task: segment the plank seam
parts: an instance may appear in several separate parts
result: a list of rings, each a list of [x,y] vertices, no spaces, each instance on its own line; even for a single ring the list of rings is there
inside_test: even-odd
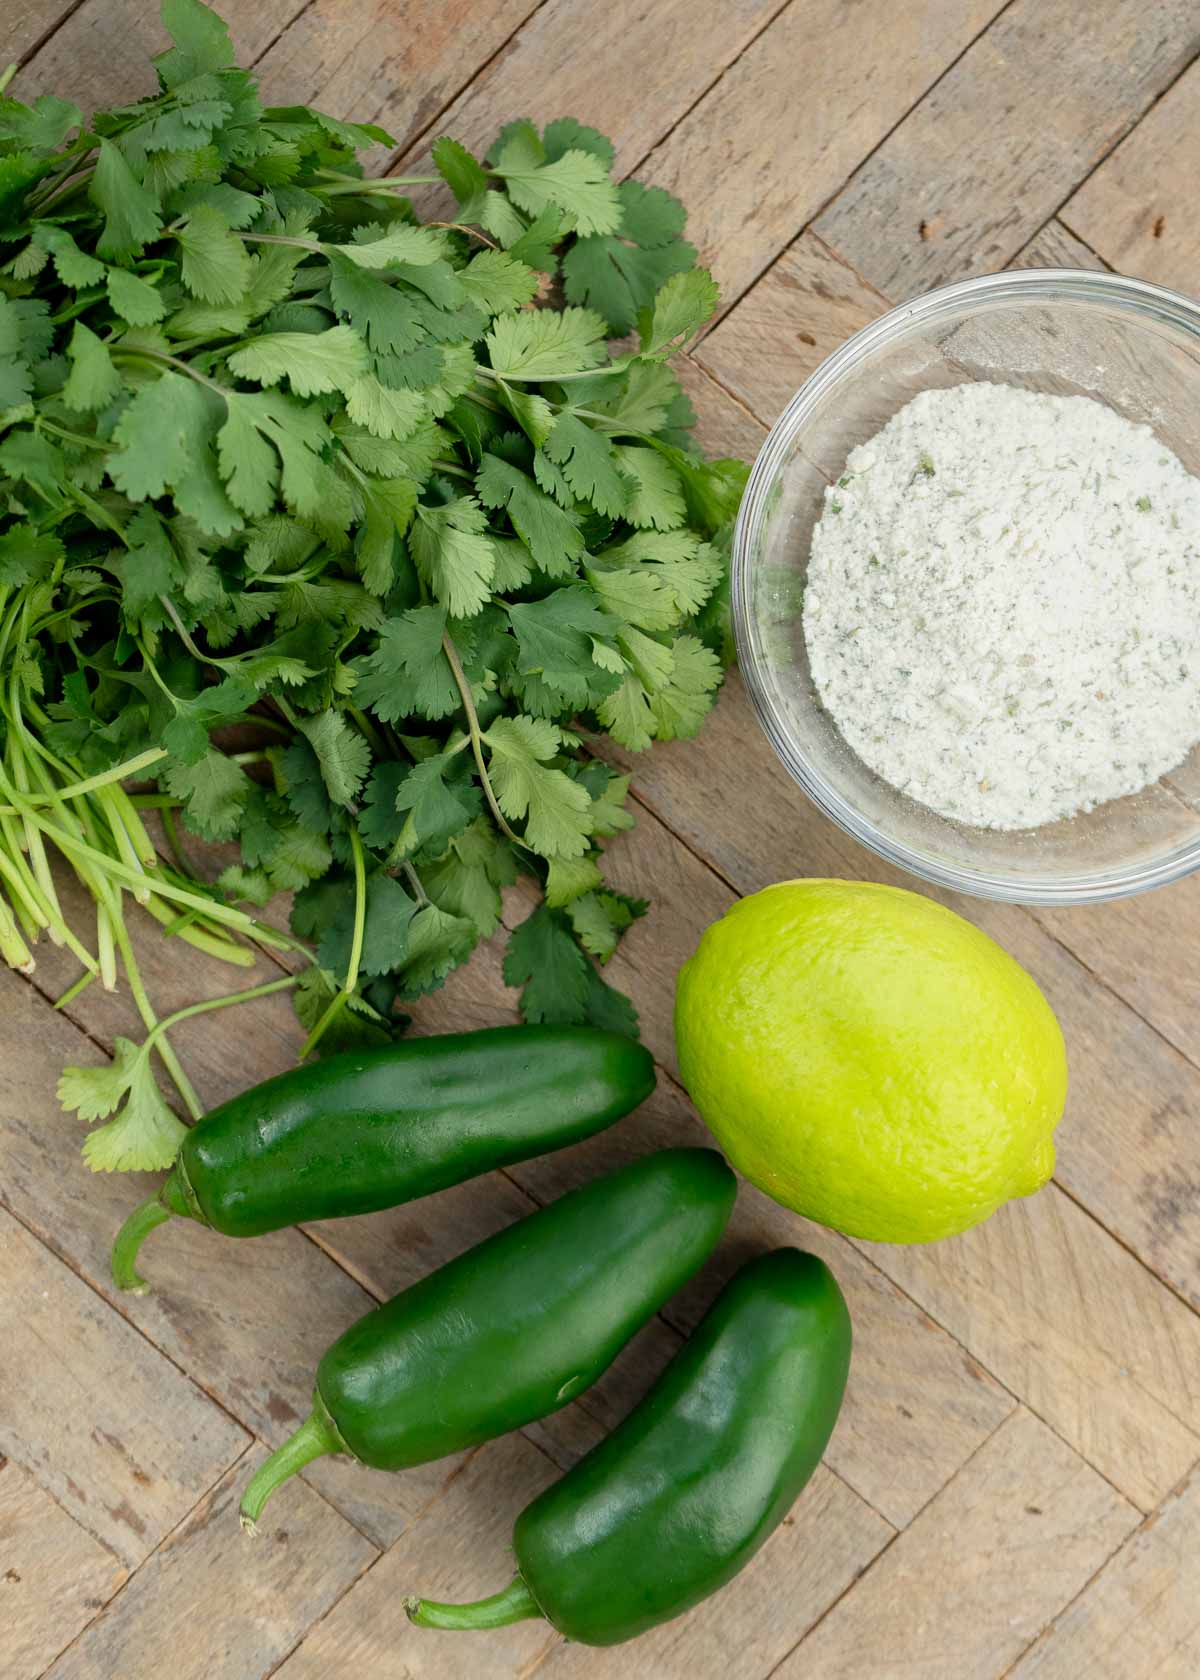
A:
[[[957,66],[965,56],[1017,1],[1004,0],[999,8],[896,120],[853,168],[840,185],[821,202],[806,220],[805,226],[812,226],[843,193],[851,182],[917,108]],[[729,314],[775,262],[781,254],[791,246],[804,230],[803,225],[753,274],[739,292],[727,302],[722,302],[700,336],[700,342]],[[647,156],[651,156],[664,142],[660,140]]]
[[[996,1680],[1007,1680],[1035,1647],[1052,1632],[1060,1621],[1089,1590],[1112,1561],[1123,1551],[1132,1544],[1156,1522],[1167,1502],[1178,1495],[1200,1466],[1200,1460],[1196,1461],[1150,1512],[1144,1514],[1141,1521],[1102,1561],[1078,1590],[1042,1627]]]
[[[1112,266],[1097,248],[1067,223],[1062,214],[1062,209],[1070,202],[1069,198],[1050,216],[1010,261],[1010,265],[1042,237],[1057,222],[1071,238],[1086,248],[1109,273],[1114,272]]]
[[[1169,1280],[1162,1278],[1156,1270],[1135,1250],[1123,1239],[1115,1233],[1097,1216],[1093,1210],[1075,1196],[1070,1194],[1056,1176],[1052,1181],[1059,1190],[1065,1195],[1101,1230],[1130,1256],[1158,1284],[1186,1306],[1193,1315],[1200,1316],[1197,1307],[1183,1295],[1179,1291]],[[747,896],[720,868],[717,864],[694,847],[689,840],[677,832],[666,819],[654,806],[640,790],[633,788],[630,794],[630,799],[664,828],[695,860],[733,893],[736,898],[741,899]],[[1172,1416],[1191,1434],[1197,1434],[1192,1424],[1179,1417],[1169,1405],[1157,1396],[1153,1396],[1157,1403]],[[1120,1006],[1128,1010],[1137,1020],[1145,1020],[1128,1002],[1105,984],[1105,988]],[[1078,963],[1081,968],[1090,976],[1091,972],[1082,961],[1059,940],[1054,940],[1071,960]],[[1023,907],[1018,906],[1022,914],[1028,915],[1040,929],[1042,924]],[[952,1338],[974,1358],[975,1354],[955,1337]],[[679,1085],[668,1070],[662,1069],[666,1076],[674,1084]],[[895,1283],[881,1266],[877,1269],[891,1282]],[[1157,1034],[1157,1029],[1153,1027],[1152,1023],[1144,1022],[1148,1027]],[[948,1335],[952,1334],[943,1324],[942,1327]],[[1170,1049],[1175,1050],[1175,1046],[1171,1045],[1164,1039]],[[924,1311],[920,1304],[914,1300],[914,1304]],[[913,1299],[908,1293],[902,1289],[907,1298]],[[1189,1066],[1195,1066],[1185,1056]],[[1045,930],[1048,937],[1055,938]],[[896,1288],[901,1288],[900,1284],[895,1284]],[[989,1370],[989,1375],[996,1375]],[[1182,1052],[1174,1052],[1182,1056]],[[1002,1388],[1007,1386],[1001,1383]],[[1149,1389],[1143,1392],[1150,1393]],[[683,1091],[682,1086],[677,1087]]]
[[[136,1567],[130,1571],[128,1577],[105,1603],[77,1632],[38,1676],[39,1680],[55,1666],[111,1608],[126,1591],[134,1579],[158,1553],[165,1549],[183,1526],[192,1519],[201,1506],[211,1497],[219,1484],[246,1456],[252,1449],[254,1442],[253,1436],[237,1456],[200,1495],[190,1508]]]
[[[48,44],[63,26],[86,4],[89,0],[74,0],[53,25],[42,33],[18,60],[19,69],[24,69]]]
[[[405,141],[388,156],[381,174],[389,173],[417,148],[423,145],[428,135],[440,123],[451,106],[466,93],[511,45],[514,40],[548,4],[550,0],[538,0],[532,8],[497,46],[455,90],[417,133]]]
[[[1083,187],[1113,156],[1116,151],[1128,140],[1138,127],[1150,117],[1159,105],[1200,61],[1200,47],[1182,67],[1139,114],[1118,135],[1098,159],[1074,185],[1056,208],[1054,215],[1060,218],[1071,233],[1097,255],[1107,268],[1113,267],[1098,251],[1072,229],[1062,216],[1062,212]]]

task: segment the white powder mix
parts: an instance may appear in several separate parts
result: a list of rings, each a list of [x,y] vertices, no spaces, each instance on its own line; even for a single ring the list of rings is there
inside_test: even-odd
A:
[[[987,382],[919,394],[867,444],[854,449],[814,531],[803,621],[813,675],[821,699],[851,747],[882,777],[914,799],[961,822],[1006,830],[1048,823],[1140,789],[1181,763],[1200,736],[1200,483],[1152,433],[1090,398],[1051,396]]]

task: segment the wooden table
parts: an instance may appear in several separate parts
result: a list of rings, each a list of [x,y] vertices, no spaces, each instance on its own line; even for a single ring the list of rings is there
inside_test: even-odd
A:
[[[1056,913],[957,903],[1032,970],[1060,1013],[1071,1049],[1072,1091],[1055,1184],[962,1238],[929,1248],[872,1247],[806,1227],[745,1187],[720,1257],[582,1400],[543,1426],[393,1479],[326,1460],[278,1496],[258,1544],[240,1538],[233,1507],[248,1472],[306,1411],[314,1359],[347,1322],[421,1273],[614,1159],[699,1132],[676,1078],[669,1025],[674,973],[704,925],[740,895],[789,874],[889,875],[818,816],[777,767],[734,675],[700,740],[657,749],[635,765],[637,829],[608,848],[613,881],[654,899],[611,967],[636,1000],[661,1072],[658,1096],[612,1136],[397,1212],[235,1245],[180,1225],[151,1246],[154,1295],[115,1301],[105,1262],[112,1230],[143,1189],[129,1179],[88,1176],[53,1090],[63,1062],[95,1059],[135,1022],[127,1000],[91,989],[58,1015],[47,1004],[74,975],[59,951],[41,951],[33,982],[0,976],[0,1672],[6,1680],[224,1680],[428,1677],[851,1680],[1196,1680],[1200,1660],[1200,879],[1116,907]],[[620,166],[683,197],[693,237],[721,281],[725,312],[683,369],[711,449],[753,455],[780,406],[829,349],[893,302],[946,279],[1017,264],[1108,266],[1200,290],[1198,0],[553,0],[226,0],[242,61],[257,63],[269,96],[385,123],[412,161],[443,131],[480,145],[509,117],[573,114],[613,135]],[[828,1258],[849,1296],[858,1338],[850,1394],[827,1459],[784,1526],[727,1592],[634,1646],[608,1653],[567,1646],[538,1622],[475,1638],[410,1630],[400,1602],[410,1588],[466,1597],[501,1586],[512,1515],[631,1405],[738,1259],[762,1245],[799,1240]],[[0,58],[27,57],[16,92],[50,90],[92,105],[135,96],[152,85],[144,57],[162,38],[143,0],[6,0]],[[181,1029],[177,1045],[210,1103],[290,1063],[299,1040],[285,1000]],[[493,947],[418,1011],[424,1032],[513,1018]],[[141,942],[147,977],[164,1009],[224,989],[224,975],[152,935]]]

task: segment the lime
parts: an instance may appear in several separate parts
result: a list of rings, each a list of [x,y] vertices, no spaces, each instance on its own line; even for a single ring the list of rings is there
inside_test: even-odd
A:
[[[706,932],[678,978],[675,1023],[680,1069],[694,1103],[733,1164],[768,1195],[811,1219],[854,1236],[880,1241],[924,1243],[966,1230],[1011,1198],[1034,1193],[1052,1176],[1055,1159],[1053,1133],[1063,1111],[1067,1079],[1065,1048],[1056,1017],[1033,979],[987,935],[927,897],[881,884],[811,878],[779,883],[739,902]]]

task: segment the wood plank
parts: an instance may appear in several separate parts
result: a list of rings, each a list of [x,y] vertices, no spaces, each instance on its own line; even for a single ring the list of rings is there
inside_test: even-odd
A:
[[[1200,285],[1200,232],[1188,210],[1198,163],[1197,129],[1200,118],[1200,65],[1195,65],[1175,83],[1145,118],[1071,197],[1061,211],[1062,220],[1119,271],[1194,293]]]
[[[0,1655],[7,1680],[34,1680],[124,1583],[128,1574],[115,1555],[73,1520],[26,1472],[13,1462],[0,1460]]]
[[[143,1560],[247,1446],[246,1433],[165,1358],[107,1308],[100,1298],[54,1257],[11,1214],[0,1213],[0,1452],[27,1468],[77,1522],[131,1568]]]
[[[23,100],[45,91],[78,102],[86,114],[111,105],[128,102],[157,91],[156,77],[148,59],[169,45],[156,6],[146,6],[139,0],[86,0],[24,66],[12,89]],[[223,0],[219,10],[229,26],[239,64],[251,64],[303,8],[303,0]]]
[[[694,434],[697,444],[707,456],[715,458],[730,457],[752,462],[766,436],[765,428],[749,409],[734,398],[693,356],[686,354],[675,359],[671,365],[695,409],[697,420]]]
[[[697,8],[688,0],[657,0],[653,6],[595,6],[584,0],[548,0],[438,120],[437,128],[479,151],[489,145],[502,125],[524,115],[540,124],[568,114],[597,127],[615,142],[617,171],[631,171],[782,8],[786,0],[731,0],[713,15],[713,27],[698,26]],[[406,166],[421,160],[421,148],[405,157]],[[699,208],[695,195],[687,205],[694,218]]]
[[[1022,1411],[1002,1426],[976,1456],[777,1670],[779,1680],[859,1680],[868,1673],[886,1674],[889,1680],[998,1680],[1031,1636],[1067,1603],[1133,1527],[1137,1514],[1086,1464],[1031,1415]]]
[[[95,1060],[95,1049],[27,984],[6,971],[0,976],[0,1158],[5,1162],[0,1198],[57,1253],[247,1427],[275,1446],[309,1409],[314,1368],[325,1347],[372,1304],[372,1298],[302,1234],[292,1229],[242,1243],[223,1238],[187,1221],[175,1221],[151,1239],[144,1260],[153,1291],[143,1299],[116,1293],[109,1272],[109,1248],[120,1221],[154,1185],[149,1175],[92,1175],[77,1154],[79,1133],[58,1108],[53,1091],[63,1064]],[[347,1516],[382,1545],[394,1538],[454,1471],[454,1460],[393,1477],[363,1473],[346,1461],[328,1459],[304,1472]],[[204,1053],[213,1062],[223,1057],[228,1090],[244,1087],[273,1069],[256,1060],[258,1049],[269,1055],[270,1040],[256,1015],[245,1022],[253,1037],[240,1037],[229,1018]],[[121,1319],[105,1312],[100,1328],[116,1347],[128,1332]]]
[[[543,1622],[531,1619],[479,1635],[417,1629],[408,1620],[402,1601],[410,1592],[445,1599],[470,1599],[501,1588],[511,1577],[511,1527],[519,1511],[557,1475],[555,1466],[518,1433],[486,1445],[473,1456],[439,1502],[426,1512],[308,1635],[280,1669],[275,1680],[328,1680],[333,1674],[358,1674],[383,1680],[478,1680],[482,1673],[495,1680],[527,1675],[541,1653],[559,1637]]]
[[[1092,1221],[1054,1189],[961,1239],[918,1250],[868,1249],[871,1257],[1006,1385],[1038,1410],[1138,1503],[1153,1505],[1188,1466],[1200,1428],[1200,1321]],[[799,874],[864,877],[916,885],[859,848],[819,816],[779,769],[751,714],[740,680],[731,675],[716,711],[697,741],[664,746],[633,764],[637,796],[713,864],[728,888],[694,862],[690,869],[647,818],[609,849],[608,873],[614,884],[651,883],[657,912],[633,929],[611,966],[613,980],[637,986],[646,1038],[671,1066],[671,976],[689,954],[703,926],[739,893]],[[1020,911],[948,900],[1005,942],[1048,988],[1075,1049],[1070,1115],[1060,1130],[1060,1176],[1184,1287],[1194,1272],[1199,1234],[1191,1199],[1181,1195],[1189,1163],[1200,1147],[1181,1118],[1197,1108],[1195,1071]],[[969,1287],[981,1316],[955,1294],[965,1286],[959,1253],[984,1251],[996,1249]],[[1143,1198],[1157,1185],[1179,1205],[1173,1233]],[[1046,1247],[1044,1261],[1031,1269],[1023,1233],[1030,1217]],[[1165,1095],[1180,1109],[1171,1126],[1150,1119]],[[1089,1280],[1103,1276],[1110,1286],[1088,1296]],[[992,1323],[981,1306],[987,1276]],[[1013,1275],[1021,1276],[1022,1293],[1008,1287]],[[1084,1312],[1075,1292],[1093,1302]]]
[[[887,296],[900,301],[951,279],[1001,269],[1200,51],[1200,20],[1192,0],[1163,0],[1151,12],[1134,0],[1015,0],[869,159],[815,224],[817,232]]]
[[[892,1538],[895,1531],[822,1466],[781,1525],[743,1571],[720,1592],[686,1614],[640,1637],[634,1646],[599,1650],[561,1640],[553,1645],[535,1671],[539,1680],[625,1680],[634,1665],[638,1674],[658,1680],[692,1680],[697,1675],[719,1674],[729,1680],[756,1680],[769,1675],[816,1621],[846,1592]]]
[[[1035,917],[1090,970],[1101,977],[1194,1064],[1200,1065],[1200,1026],[1194,1006],[1200,982],[1200,957],[1192,931],[1200,924],[1200,879],[1194,876],[1182,882],[1106,906],[1080,907],[1073,912],[1039,909]]]
[[[1092,1680],[1192,1680],[1200,1670],[1200,1475],[1196,1475],[1151,1516],[1011,1671],[1011,1680],[1075,1680],[1084,1673]]]
[[[852,335],[888,309],[889,304],[813,234],[807,231],[781,256],[723,320],[703,340],[695,353],[696,360],[765,424],[770,425],[792,397],[826,357]]]
[[[76,0],[9,0],[0,34],[0,67],[6,67],[10,62],[23,60],[43,40],[48,37],[70,11]]]
[[[240,1534],[235,1510],[244,1481],[264,1455],[257,1448],[207,1495],[108,1607],[50,1669],[46,1680],[134,1680],[135,1676],[170,1675],[172,1680],[258,1680],[270,1673],[316,1619],[325,1614],[377,1555],[373,1547],[302,1481],[293,1481],[275,1497],[269,1520],[255,1542]]]
[[[838,0],[805,0],[784,10],[670,133],[638,174],[680,196],[690,210],[689,234],[718,279],[727,306],[740,296],[1001,7],[1001,0],[922,0],[900,7],[887,0],[862,0],[850,8]]]
[[[1043,984],[1065,1028],[1071,1060],[1072,1084],[1066,1120],[1060,1130],[1058,1179],[1174,1287],[1200,1306],[1200,1140],[1188,1117],[1200,1107],[1198,1071],[1120,998],[1163,1012],[1167,1032],[1176,1021],[1182,1049],[1196,1044],[1187,1004],[1200,972],[1187,932],[1198,884],[1183,883],[1140,904],[1151,925],[1134,927],[1132,906],[1031,916],[1025,911],[950,894],[932,893],[1002,943]],[[819,815],[783,772],[757,725],[739,676],[731,675],[716,711],[696,742],[670,744],[643,759],[605,749],[623,767],[633,769],[638,796],[740,892],[754,891],[774,880],[802,873],[858,876],[922,890],[919,883],[856,845]],[[682,941],[672,955],[660,944],[655,954],[661,976],[691,951]],[[1065,949],[1067,939],[1078,941],[1083,962]],[[741,820],[746,809],[757,812],[754,825]],[[663,999],[658,1013],[664,1029],[668,1005]],[[721,801],[711,799],[713,787],[724,789]],[[1107,983],[1098,986],[1089,960]],[[631,950],[646,936],[635,929]],[[1155,949],[1153,929],[1166,941]],[[1165,973],[1153,974],[1156,956]]]
[[[1046,223],[1012,260],[1008,266],[1014,268],[1058,267],[1080,268],[1102,271],[1107,267],[1096,252],[1070,231],[1059,218],[1055,217]]]
[[[423,134],[471,77],[537,9],[539,0],[496,0],[484,7],[466,0],[376,0],[314,0],[267,51],[258,66],[264,99],[273,104],[311,104],[336,116],[380,124],[394,136],[399,147],[407,148]],[[363,157],[371,171],[381,170],[391,152],[382,147]]]

